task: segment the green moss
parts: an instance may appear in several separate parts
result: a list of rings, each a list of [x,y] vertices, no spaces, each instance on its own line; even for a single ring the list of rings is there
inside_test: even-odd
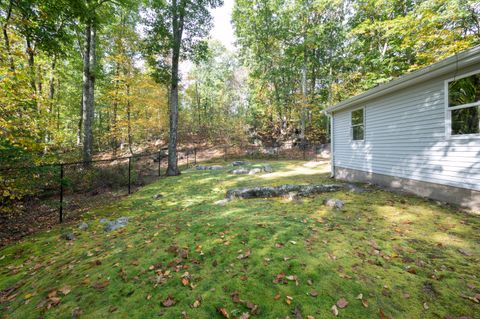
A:
[[[443,318],[448,315],[478,317],[480,305],[467,298],[480,292],[479,288],[480,222],[477,217],[412,196],[393,194],[372,187],[368,193],[337,192],[303,199],[299,202],[288,202],[283,199],[256,199],[230,202],[225,206],[214,205],[229,188],[258,185],[278,185],[288,183],[330,183],[326,165],[311,168],[305,167],[303,162],[271,162],[275,173],[250,176],[232,175],[225,171],[205,171],[187,170],[181,176],[163,179],[114,204],[94,210],[83,216],[90,226],[86,232],[78,231],[74,225],[65,225],[29,238],[0,250],[0,291],[18,284],[18,288],[9,295],[11,299],[0,304],[0,318],[71,318],[75,307],[83,310],[82,318],[180,318],[183,311],[191,318],[211,318],[220,317],[215,308],[223,307],[236,316],[249,311],[245,304],[233,302],[232,294],[238,291],[240,299],[259,305],[261,318],[291,317],[295,308],[301,309],[304,317],[331,318],[331,306],[341,297],[349,301],[348,307],[339,310],[339,318],[378,318],[380,311],[393,318]],[[129,215],[130,221],[126,228],[110,233],[104,233],[99,218],[114,218]],[[341,212],[323,206],[323,200],[332,197],[342,199],[347,204]],[[66,286],[71,290],[68,294],[57,293],[61,301],[48,309],[48,293]],[[152,265],[170,272],[165,282],[158,284]],[[78,239],[70,243],[60,239],[60,233],[73,230]],[[286,283],[273,283],[279,273],[298,278]],[[172,246],[188,250],[188,259],[182,259],[173,251]],[[177,303],[168,309],[161,302],[171,295]],[[181,277],[186,271],[194,288],[182,285]],[[252,254],[243,260],[236,257],[250,249]],[[368,309],[356,297],[360,294],[368,301]],[[165,196],[160,200],[151,199],[157,192]],[[190,307],[196,300],[202,300],[198,308]],[[316,298],[308,295],[313,290],[319,293]],[[285,302],[287,295],[293,298],[290,305]],[[460,251],[469,251],[471,256],[464,255]]]

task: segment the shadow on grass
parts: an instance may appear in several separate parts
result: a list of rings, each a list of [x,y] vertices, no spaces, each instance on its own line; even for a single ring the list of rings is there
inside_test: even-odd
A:
[[[62,317],[79,307],[86,317],[144,318],[148,317],[179,318],[184,311],[190,318],[219,318],[215,308],[224,306],[233,317],[249,311],[245,304],[237,303],[232,296],[238,293],[242,300],[258,305],[260,311],[259,318],[283,318],[291,315],[294,309],[300,309],[304,317],[332,318],[330,307],[340,298],[345,298],[350,304],[339,312],[341,318],[377,318],[380,311],[394,318],[442,318],[446,316],[475,316],[480,310],[477,304],[463,297],[474,295],[480,285],[476,276],[480,271],[478,260],[480,236],[478,219],[419,198],[386,192],[373,187],[368,193],[337,192],[305,198],[298,202],[288,202],[280,198],[231,201],[225,206],[218,206],[213,203],[223,197],[228,188],[259,185],[299,184],[333,182],[321,168],[304,170],[303,162],[269,162],[277,173],[249,176],[230,175],[225,171],[189,171],[177,177],[162,179],[115,204],[95,210],[85,217],[90,226],[85,232],[66,227],[77,235],[77,240],[69,242],[59,239],[60,229],[55,229],[0,250],[0,291],[20,283],[11,300],[0,303],[0,312],[13,318]],[[112,217],[127,216],[131,218],[128,226],[116,232],[104,233],[99,217]],[[58,290],[67,285],[71,291],[66,295],[59,293],[60,303],[49,308],[43,304],[52,290]],[[323,200],[331,197],[338,198],[346,202],[344,210],[333,210],[323,206]],[[177,303],[172,307],[162,307],[162,303],[170,295]],[[158,192],[165,196],[159,200],[151,198]],[[188,276],[189,286],[182,283],[182,276]],[[274,282],[280,273],[286,275],[278,283]],[[178,253],[178,248],[187,251],[188,257]],[[248,258],[238,258],[248,251],[252,252]],[[200,307],[191,307],[196,300],[200,300]],[[357,297],[360,293],[368,308]]]

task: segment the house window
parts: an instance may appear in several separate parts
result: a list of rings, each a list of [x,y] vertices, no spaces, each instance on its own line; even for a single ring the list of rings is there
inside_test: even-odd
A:
[[[364,108],[360,108],[362,109],[358,109],[351,112],[351,124],[352,140],[355,141],[359,141],[364,140]]]
[[[450,123],[450,129],[451,135],[457,135],[480,134],[480,72],[448,83],[448,106],[447,110]]]

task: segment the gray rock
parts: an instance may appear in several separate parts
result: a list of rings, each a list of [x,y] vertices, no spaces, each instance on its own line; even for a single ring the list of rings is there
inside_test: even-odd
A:
[[[259,168],[255,168],[251,169],[248,173],[250,175],[258,174],[259,173],[263,172],[263,169]]]
[[[342,209],[344,207],[345,203],[343,201],[336,199],[328,199],[324,201],[324,204],[329,207],[338,209]]]
[[[286,200],[294,202],[297,202],[301,200],[298,194],[299,193],[293,192],[289,192],[289,193],[283,196]]]
[[[243,188],[239,188],[228,190],[226,194],[226,198],[231,200],[237,198],[241,199],[256,198],[262,198],[279,197],[292,192],[298,193],[298,196],[308,196],[314,194],[328,192],[334,192],[343,189],[343,185],[333,184],[325,184],[303,185],[284,185],[273,187],[263,187]]]
[[[244,161],[234,161],[232,164],[232,166],[239,166],[246,165],[246,162]]]
[[[120,224],[125,224],[125,226],[128,222],[129,218],[127,217],[121,217],[117,219],[116,222]]]
[[[88,224],[84,222],[82,222],[82,223],[78,225],[78,229],[82,230],[83,231],[87,229],[88,229]]]
[[[105,218],[101,218],[103,219],[100,219],[100,223],[103,224],[110,222],[109,221],[109,220]]]
[[[70,232],[62,234],[61,238],[68,241],[72,241],[76,239],[74,234]]]
[[[163,198],[163,195],[161,194],[154,194],[152,198],[157,200]]]
[[[236,169],[232,171],[232,174],[236,174],[240,175],[245,174],[249,174],[250,170],[246,168],[238,168],[240,169]]]
[[[196,166],[196,169],[199,170],[223,170],[223,167],[221,166],[216,165],[214,166]]]
[[[269,173],[273,172],[273,170],[271,166],[269,165],[263,165],[263,167],[262,167],[264,172]]]
[[[225,206],[229,201],[228,199],[224,199],[222,200],[216,201],[215,204],[221,206]]]
[[[264,153],[268,154],[269,155],[274,155],[278,154],[278,147],[265,147],[264,149]]]
[[[104,229],[107,233],[108,232],[124,227],[128,224],[128,217],[121,217],[114,221],[112,221],[107,223]]]
[[[346,184],[346,188],[351,192],[359,193],[363,193],[367,192],[367,190],[361,187],[354,184]]]

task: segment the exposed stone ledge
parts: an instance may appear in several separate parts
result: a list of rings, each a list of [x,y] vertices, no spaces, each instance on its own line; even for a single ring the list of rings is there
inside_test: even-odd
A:
[[[330,192],[335,192],[344,189],[344,185],[334,184],[325,184],[303,185],[288,185],[284,185],[273,187],[263,187],[241,188],[232,189],[227,191],[226,195],[226,199],[230,200],[238,198],[238,199],[259,198],[281,197],[293,192],[298,194],[298,196],[308,196],[314,194]]]

